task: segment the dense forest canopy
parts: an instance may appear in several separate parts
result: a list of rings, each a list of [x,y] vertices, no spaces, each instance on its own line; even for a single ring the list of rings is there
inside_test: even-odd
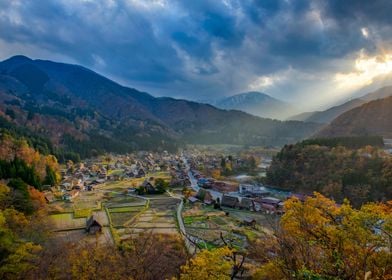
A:
[[[0,179],[6,179],[17,178],[21,179],[26,183],[39,189],[41,189],[42,185],[48,185],[52,186],[57,184],[60,180],[59,167],[56,157],[52,155],[45,155],[41,154],[35,149],[30,147],[28,143],[24,138],[20,139],[16,139],[10,135],[4,133],[0,135]]]
[[[347,148],[356,149],[366,146],[383,147],[384,145],[383,138],[380,136],[362,136],[360,137],[341,137],[319,138],[311,138],[302,141],[298,144],[303,146],[312,145],[316,145],[329,147],[333,147],[342,146]]]
[[[356,140],[354,137],[351,142],[345,147],[341,145],[342,141],[333,140],[312,140],[301,142],[295,145],[287,145],[274,157],[271,165],[267,173],[267,183],[278,187],[287,190],[309,194],[315,190],[335,199],[337,202],[342,202],[344,198],[349,198],[357,207],[367,201],[384,201],[392,199],[392,157],[387,154],[382,150],[373,146],[365,146],[358,148],[358,143],[364,143],[363,139]],[[376,137],[374,141],[378,141]]]

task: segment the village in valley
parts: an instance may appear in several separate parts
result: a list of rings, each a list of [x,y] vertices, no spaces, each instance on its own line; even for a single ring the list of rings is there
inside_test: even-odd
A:
[[[97,241],[103,243],[117,244],[145,232],[176,235],[182,237],[189,252],[199,249],[209,249],[223,246],[229,241],[232,246],[240,250],[245,250],[250,242],[263,235],[271,232],[283,211],[283,203],[291,194],[267,187],[262,183],[265,172],[271,161],[273,150],[251,151],[232,154],[218,149],[199,148],[189,148],[176,154],[165,152],[158,153],[140,152],[123,155],[108,154],[78,163],[69,162],[62,167],[62,183],[45,192],[45,197],[48,203],[55,236],[68,241]]]

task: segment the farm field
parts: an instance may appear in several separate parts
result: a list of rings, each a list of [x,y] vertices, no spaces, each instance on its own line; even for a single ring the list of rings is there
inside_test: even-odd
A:
[[[142,206],[131,206],[121,207],[107,208],[108,212],[109,213],[111,222],[113,227],[117,228],[118,227],[126,227],[128,223],[132,221],[132,219],[142,211],[146,208],[145,207],[144,205]]]
[[[99,185],[99,189],[105,191],[111,191],[118,192],[122,192],[127,190],[127,188],[134,187],[136,187],[143,183],[143,180],[144,182],[145,178],[131,178],[133,179],[129,179],[121,181],[110,181],[103,184]]]
[[[145,207],[146,200],[126,195],[124,192],[117,192],[110,189],[102,191],[99,185],[95,191],[81,191],[79,195],[71,202],[57,201],[50,204],[50,217],[52,221],[56,237],[63,238],[66,240],[79,240],[83,238],[91,239],[85,232],[86,220],[93,214],[95,218],[103,227],[102,232],[97,238],[103,242],[105,240],[109,238],[112,241],[110,229],[110,221],[112,221],[112,226],[122,226]],[[111,215],[109,219],[108,214]]]
[[[50,204],[50,210],[53,227],[57,237],[63,238],[67,240],[78,240],[89,237],[84,231],[86,225],[86,221],[92,214],[98,220],[103,227],[99,239],[102,240],[109,238],[113,241],[112,234],[118,236],[120,240],[125,239],[136,233],[150,230],[157,233],[163,233],[178,234],[175,213],[179,200],[171,197],[165,194],[140,197],[128,193],[128,188],[140,185],[147,178],[161,178],[165,180],[170,180],[170,174],[166,172],[156,172],[147,175],[145,178],[133,178],[128,180],[109,182],[95,186],[94,191],[80,191],[79,195],[70,202],[61,201],[57,201]]]
[[[151,231],[155,233],[172,234],[178,234],[177,226],[176,222],[175,213],[176,208],[180,200],[168,196],[165,194],[161,195],[154,195],[146,196],[149,200],[148,208],[139,212],[131,223],[126,223],[124,227],[116,230],[120,237],[120,239],[126,239],[138,233],[147,231]]]
[[[52,219],[53,225],[55,230],[65,230],[84,229],[86,222],[86,218],[74,218],[74,214],[72,213],[64,213],[60,214],[56,214],[50,215],[51,221]]]
[[[204,206],[199,204],[193,205],[187,204],[184,209],[183,216],[186,232],[197,240],[199,240],[199,246],[207,248],[211,248],[223,246],[224,244],[221,238],[221,233],[225,240],[229,240],[232,245],[237,248],[246,248],[249,242],[262,235],[263,226],[256,220],[257,226],[254,228],[242,225],[243,218],[252,217],[251,212],[245,211],[237,211],[241,214],[234,215],[225,209],[225,211],[217,210],[210,206]]]

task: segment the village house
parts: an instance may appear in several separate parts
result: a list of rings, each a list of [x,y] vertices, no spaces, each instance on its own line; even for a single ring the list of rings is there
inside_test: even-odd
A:
[[[45,200],[47,203],[51,203],[55,201],[56,200],[54,195],[53,192],[49,191],[46,191],[42,194],[44,194]]]
[[[64,181],[61,185],[60,183],[60,188],[64,190],[70,190],[68,191],[72,190],[72,181]]]
[[[212,189],[222,192],[230,192],[237,191],[238,189],[238,184],[236,183],[225,181],[212,181],[211,186]]]
[[[280,199],[273,197],[265,197],[261,198],[257,200],[258,202],[267,204],[272,205],[276,207],[278,206],[278,205],[281,201]]]
[[[135,177],[138,178],[140,178],[145,177],[146,173],[143,168],[139,168],[139,169]]]
[[[102,231],[102,226],[96,219],[93,215],[86,221],[86,226],[85,230],[88,234],[92,234],[101,233]]]
[[[255,199],[255,203],[259,206],[260,210],[265,212],[269,214],[279,214],[283,213],[283,203],[280,199],[272,197],[265,197],[263,198],[259,198]]]
[[[141,187],[142,186],[144,189],[145,187],[146,193],[150,193],[151,194],[156,192],[156,188],[152,185],[152,183],[147,180],[146,180],[142,183]]]
[[[190,203],[195,203],[199,201],[199,199],[193,196],[190,196],[188,199]]]
[[[267,191],[262,187],[256,185],[246,184],[240,184],[239,187],[239,192],[242,196],[251,197],[263,197],[270,194],[269,193],[268,191]]]
[[[202,178],[198,179],[197,183],[199,187],[207,189],[211,188],[213,184],[214,180],[215,179],[209,178]]]
[[[79,194],[79,190],[72,190],[63,194],[63,200],[67,201],[71,201],[76,198]]]
[[[255,211],[255,205],[253,200],[249,198],[245,197],[244,197],[242,198],[241,199],[241,200],[239,204],[239,208],[242,209],[250,210],[251,211]]]
[[[239,204],[239,202],[238,197],[226,195],[223,195],[221,203],[221,207],[222,206],[233,208],[236,208]]]

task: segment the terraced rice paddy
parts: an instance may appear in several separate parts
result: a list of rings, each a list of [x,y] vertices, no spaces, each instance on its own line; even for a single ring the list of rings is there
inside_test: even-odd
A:
[[[249,241],[255,239],[260,234],[257,230],[247,227],[241,225],[241,220],[238,216],[229,214],[228,216],[224,211],[216,210],[208,206],[201,206],[187,205],[183,214],[184,223],[186,228],[186,232],[196,240],[199,240],[199,246],[207,248],[219,247],[224,245],[221,236],[222,235],[225,241],[229,241],[234,247],[241,248],[246,247]],[[244,218],[248,212],[244,212],[243,216]]]
[[[118,234],[119,234],[121,239],[125,239],[130,237],[135,234],[142,232],[148,231],[152,231],[155,233],[178,234],[177,226],[176,222],[175,213],[176,208],[180,200],[169,197],[165,195],[158,195],[156,196],[149,196],[149,207],[136,216],[134,220],[125,227],[117,230]]]
[[[99,235],[98,240],[115,237],[116,241],[118,236],[120,241],[140,232],[149,231],[160,233],[178,234],[175,213],[179,200],[171,197],[165,194],[159,195],[152,195],[144,198],[131,195],[126,192],[131,183],[127,181],[124,182],[114,182],[97,186],[95,190],[90,192],[86,191],[81,191],[79,195],[71,202],[58,201],[51,204],[52,212],[53,229],[57,236],[69,240],[80,240],[85,238],[89,239],[85,232],[86,221],[92,214],[98,220],[103,227],[102,230],[103,234]]]
[[[126,227],[128,223],[132,221],[132,219],[142,211],[146,208],[143,206],[128,206],[126,207],[122,207],[108,208],[108,212],[110,216],[112,224],[112,226],[117,228]]]

